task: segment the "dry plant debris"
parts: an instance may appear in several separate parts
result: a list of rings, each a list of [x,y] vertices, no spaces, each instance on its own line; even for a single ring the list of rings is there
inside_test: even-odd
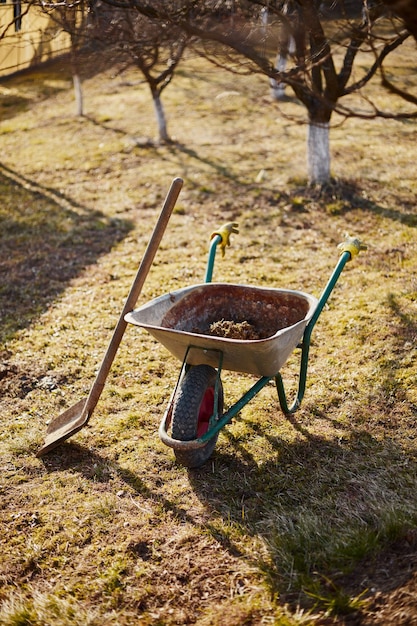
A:
[[[226,320],[222,319],[211,323],[210,325],[208,334],[231,339],[244,340],[257,340],[261,338],[254,325],[245,320],[241,322],[236,322],[232,320]]]

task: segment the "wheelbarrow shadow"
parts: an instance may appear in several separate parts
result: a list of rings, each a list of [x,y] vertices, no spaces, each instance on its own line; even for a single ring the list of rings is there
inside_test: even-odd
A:
[[[62,446],[57,447],[53,452],[40,458],[46,473],[61,473],[66,471],[75,472],[91,483],[104,485],[111,484],[115,477],[119,478],[124,484],[129,486],[136,494],[141,496],[150,502],[174,514],[177,519],[196,525],[193,516],[187,510],[176,503],[166,495],[152,485],[152,482],[148,482],[145,475],[142,479],[140,474],[120,465],[117,461],[90,449],[82,444],[69,441]]]
[[[417,544],[409,550],[407,568],[391,557],[393,553],[403,554],[406,547],[405,537],[412,526],[416,509],[410,489],[405,487],[417,474],[417,463],[413,455],[391,441],[380,441],[364,429],[346,428],[345,432],[333,438],[314,434],[295,417],[290,417],[296,433],[293,443],[268,435],[268,426],[252,426],[253,437],[264,438],[266,448],[275,452],[275,458],[270,454],[265,462],[254,459],[247,446],[226,432],[226,437],[233,447],[233,454],[223,452],[221,443],[211,462],[199,469],[189,471],[189,479],[194,491],[209,513],[208,531],[233,555],[241,554],[246,537],[257,538],[260,548],[259,552],[245,555],[250,565],[264,573],[272,594],[278,594],[282,600],[296,607],[300,603],[309,606],[309,598],[302,593],[302,589],[322,588],[323,581],[332,581],[335,587],[345,589],[353,597],[372,588],[374,593],[395,588],[417,569]],[[396,569],[402,569],[402,579],[397,574]]]

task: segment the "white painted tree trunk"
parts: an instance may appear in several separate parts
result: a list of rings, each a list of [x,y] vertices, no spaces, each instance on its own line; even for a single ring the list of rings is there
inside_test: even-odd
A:
[[[167,126],[165,114],[159,92],[152,92],[154,108],[155,112],[158,126],[159,139],[162,143],[169,142],[169,136],[167,130]]]
[[[284,99],[285,93],[285,83],[279,82],[275,79],[271,79],[270,83],[271,87],[272,98],[277,101]],[[287,57],[280,53],[277,57],[275,65],[275,69],[281,72],[285,71],[287,63]]]
[[[288,56],[294,54],[295,50],[295,41],[292,36],[288,36],[284,43],[281,50],[277,56],[275,64],[275,69],[279,72],[284,72],[287,66]],[[284,99],[285,95],[285,83],[280,82],[272,78],[270,82],[272,94],[273,99],[278,101]]]
[[[324,184],[330,182],[330,155],[329,132],[329,123],[314,123],[310,121],[308,127],[308,172],[310,184]]]
[[[76,72],[73,76],[73,83],[76,105],[76,116],[83,116],[84,112],[83,107],[83,95],[81,81],[80,77]]]

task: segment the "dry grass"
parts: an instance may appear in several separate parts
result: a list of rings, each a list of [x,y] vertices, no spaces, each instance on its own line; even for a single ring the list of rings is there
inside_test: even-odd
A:
[[[232,77],[191,58],[164,96],[174,143],[163,147],[148,141],[155,127],[148,91],[135,75],[116,77],[113,70],[85,78],[86,118],[76,119],[67,69],[59,65],[1,82],[3,120],[0,126],[2,153],[0,224],[1,312],[1,508],[0,623],[6,625],[184,624],[215,625],[329,623],[325,614],[356,610],[357,623],[399,624],[397,596],[416,565],[416,348],[415,123],[349,121],[332,132],[334,184],[323,194],[305,188],[305,128],[285,120],[270,100],[264,79]],[[337,259],[336,245],[347,231],[366,240],[369,250],[347,266],[313,335],[307,393],[301,409],[291,420],[282,416],[273,384],[264,389],[221,434],[212,460],[200,470],[189,471],[176,465],[172,453],[155,435],[181,365],[147,334],[129,326],[90,426],[41,460],[34,456],[43,439],[47,421],[86,395],[103,354],[172,177],[183,176],[185,186],[139,301],[144,302],[171,289],[203,281],[210,232],[226,221],[239,221],[240,229],[225,257],[216,261],[215,278],[225,281],[292,288],[319,294]],[[224,372],[225,400],[229,406],[250,385],[252,377]],[[297,380],[298,361],[295,354],[282,373],[290,391]],[[281,105],[287,115],[298,115],[299,104],[289,101]]]

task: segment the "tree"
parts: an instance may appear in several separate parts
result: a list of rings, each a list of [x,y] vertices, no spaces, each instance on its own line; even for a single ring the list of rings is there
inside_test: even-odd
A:
[[[269,2],[268,9],[273,18],[268,23],[269,33],[265,31],[265,22],[262,26],[263,39],[261,47],[253,12],[251,32],[240,32],[243,36],[239,38],[236,32],[228,32],[221,37],[218,27],[214,27],[215,36],[219,41],[250,60],[273,80],[291,87],[299,101],[304,105],[307,112],[308,124],[307,148],[309,181],[314,184],[324,184],[330,181],[330,154],[329,133],[332,116],[336,112],[345,117],[357,115],[365,116],[363,112],[344,103],[344,98],[360,91],[380,71],[383,78],[383,63],[387,56],[407,39],[408,33],[398,29],[398,25],[382,13],[380,2],[371,7],[367,2],[323,2],[308,0]],[[279,65],[273,64],[271,53],[283,28],[293,45],[292,64],[280,71]],[[360,52],[367,52],[368,66],[359,78],[353,72],[356,60]],[[374,106],[369,106],[367,116],[396,115],[380,111]],[[249,10],[253,8],[259,2],[250,2]],[[417,115],[414,109],[409,115]]]
[[[294,46],[292,57],[292,68],[280,73],[280,82],[290,86],[299,100],[306,107],[308,118],[308,160],[309,182],[316,184],[327,183],[330,179],[330,152],[329,135],[331,118],[335,112],[345,117],[359,115],[351,105],[348,107],[342,102],[343,98],[361,90],[375,75],[382,67],[383,61],[387,54],[403,43],[408,35],[393,29],[390,37],[377,35],[380,26],[381,14],[379,6],[370,7],[367,2],[360,3],[344,2],[323,3],[306,0],[297,0],[296,2],[270,3],[270,9],[285,25]],[[354,64],[359,52],[368,50],[370,60],[367,69],[359,80],[353,77]],[[376,116],[380,113],[373,106],[369,116]],[[337,69],[336,55],[342,58]]]
[[[95,38],[107,46],[111,46],[125,59],[124,70],[131,64],[139,69],[144,77],[151,92],[158,128],[159,141],[165,143],[170,141],[167,126],[167,121],[161,97],[162,92],[170,83],[187,46],[189,37],[186,32],[175,25],[160,18],[156,19],[147,16],[129,7],[121,8],[109,6],[105,11],[105,3],[99,3],[95,9]]]
[[[307,114],[308,136],[307,145],[309,182],[322,185],[330,181],[330,155],[329,134],[331,118],[336,112],[342,116],[395,117],[395,113],[381,110],[370,103],[366,113],[346,102],[353,94],[357,94],[378,74],[384,79],[383,65],[389,55],[405,41],[409,35],[399,22],[382,10],[382,3],[368,0],[329,0],[325,2],[318,0],[269,0],[268,7],[270,18],[267,23],[260,16],[266,2],[262,0],[214,0],[154,3],[146,0],[107,0],[121,7],[130,6],[143,15],[165,23],[169,22],[201,42],[203,53],[215,63],[236,72],[261,72],[278,83],[288,85],[305,108]],[[290,65],[284,69],[276,68],[277,34],[284,26],[295,43]],[[362,59],[367,58],[367,65],[358,77],[359,68],[354,67],[360,52]],[[417,111],[413,110],[400,116],[417,116]]]
[[[90,10],[90,6],[88,0],[77,0],[74,2],[68,3],[53,0],[49,2],[41,1],[39,5],[42,11],[48,15],[52,21],[59,25],[62,30],[69,34],[71,43],[70,52],[71,68],[73,83],[76,106],[76,114],[81,117],[84,113],[83,95],[79,60],[82,49],[88,40],[88,19]]]

